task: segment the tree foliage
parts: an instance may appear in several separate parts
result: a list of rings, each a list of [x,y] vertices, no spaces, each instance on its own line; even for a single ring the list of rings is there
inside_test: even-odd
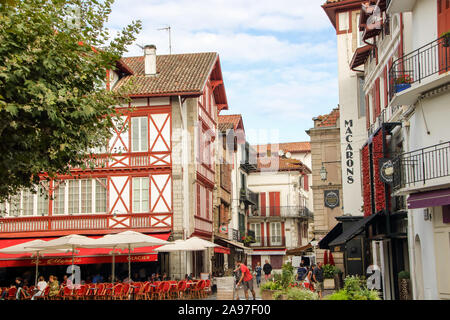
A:
[[[69,174],[69,168],[82,165],[90,149],[105,145],[111,134],[113,123],[117,117],[114,106],[123,102],[124,96],[119,92],[105,91],[106,70],[115,68],[118,60],[134,40],[141,27],[141,21],[133,21],[112,37],[109,29],[105,27],[114,0],[43,0],[1,1],[0,6],[0,202],[23,188],[29,188],[38,183],[44,172],[46,177],[52,178],[59,174]]]

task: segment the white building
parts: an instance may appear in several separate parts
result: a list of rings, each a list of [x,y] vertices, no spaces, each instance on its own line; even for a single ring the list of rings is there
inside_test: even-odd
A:
[[[395,176],[394,183],[395,194],[399,196],[407,196],[409,226],[408,231],[409,251],[414,299],[450,299],[450,226],[450,128],[448,124],[450,100],[450,48],[445,46],[442,33],[450,31],[450,1],[423,0],[417,1],[398,1],[391,1],[386,13],[393,17],[399,16],[404,32],[403,38],[405,50],[403,55],[398,55],[398,60],[394,59],[389,75],[390,91],[389,108],[399,109],[402,126],[403,153],[394,159]],[[402,91],[394,85],[404,76],[409,76],[408,88]]]
[[[248,185],[251,190],[258,194],[259,202],[258,210],[252,211],[248,218],[248,229],[254,231],[256,243],[249,245],[254,249],[248,262],[253,268],[259,261],[263,266],[265,259],[269,261],[274,269],[280,269],[282,265],[287,259],[286,250],[296,248],[307,245],[311,239],[310,228],[312,221],[312,194],[310,186],[311,182],[311,172],[306,163],[311,164],[311,154],[309,142],[298,142],[267,145],[260,145],[253,147],[257,150],[258,168],[248,176]]]

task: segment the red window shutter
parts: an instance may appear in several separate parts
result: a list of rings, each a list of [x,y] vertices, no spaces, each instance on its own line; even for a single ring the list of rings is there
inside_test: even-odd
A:
[[[280,192],[276,192],[275,195],[275,214],[276,216],[280,216]]]
[[[260,193],[260,208],[261,216],[266,216],[266,193],[264,192],[262,193]]]
[[[267,246],[270,246],[270,225],[269,221],[266,225],[267,229]]]
[[[270,216],[279,216],[280,214],[280,192],[269,192],[269,196]]]
[[[200,186],[201,185],[197,184],[197,207],[196,205],[197,209],[197,216],[201,216],[201,210],[200,212],[201,208],[200,203],[201,203],[200,198]]]
[[[264,228],[265,230],[264,225],[265,225],[262,221],[261,224],[261,243],[260,241],[261,246],[264,246],[264,240],[265,242],[264,237]]]
[[[308,176],[306,173],[304,176],[303,174],[304,182],[304,189],[305,191],[309,191],[309,185]]]
[[[378,117],[380,115],[381,111],[380,94],[380,78],[377,78],[375,82],[375,89],[376,107],[376,117]]]
[[[366,129],[368,130],[370,126],[370,117],[369,100],[369,95],[366,95],[365,97],[366,113]]]
[[[384,80],[384,107],[385,109],[388,105],[388,75],[387,66],[385,66],[383,74]]]
[[[206,198],[206,217],[208,220],[210,216],[209,214],[209,210],[210,206],[209,201],[210,203],[209,199],[209,195],[210,191],[207,189],[205,190]]]
[[[285,246],[285,223],[283,222],[281,222],[281,231],[282,241],[282,245]]]

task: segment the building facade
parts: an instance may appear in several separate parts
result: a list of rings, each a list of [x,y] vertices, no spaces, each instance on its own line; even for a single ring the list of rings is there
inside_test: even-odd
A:
[[[317,243],[324,238],[339,222],[335,218],[343,215],[343,201],[341,159],[340,134],[340,110],[336,107],[330,114],[314,118],[314,127],[306,131],[310,137],[312,162],[312,184],[314,211],[313,236]],[[333,255],[336,264],[343,272],[345,269],[342,252],[334,252]],[[317,246],[315,248],[316,262],[323,262],[324,258],[324,250]]]
[[[290,259],[286,254],[287,250],[305,246],[311,241],[312,205],[312,199],[310,195],[311,171],[302,161],[311,162],[310,147],[309,142],[297,142],[295,143],[286,143],[262,145],[255,146],[257,154],[257,169],[252,171],[248,178],[248,185],[256,193],[259,200],[259,207],[251,212],[248,218],[248,229],[255,234],[255,242],[250,244],[253,251],[248,259],[248,264],[254,268],[259,261],[262,267],[267,259],[274,269],[281,269],[282,264]]]
[[[74,233],[92,236],[96,236],[128,230],[133,230],[167,239],[184,239],[195,235],[211,241],[213,233],[213,192],[215,181],[214,141],[216,136],[217,118],[220,111],[228,108],[221,72],[218,53],[207,53],[156,55],[156,46],[146,46],[143,56],[121,58],[117,70],[108,71],[107,89],[114,90],[125,88],[132,102],[116,107],[121,117],[105,150],[98,150],[87,162],[93,169],[73,168],[71,176],[62,176],[48,184],[44,183],[38,187],[43,195],[23,191],[3,206],[5,210],[0,225],[0,236],[3,240],[3,247],[33,238],[45,239]],[[193,254],[159,254],[164,271],[179,279],[189,272],[211,271],[209,254]],[[91,260],[80,260],[80,263],[110,263],[109,257],[93,253]],[[159,255],[153,254],[134,257],[134,261],[156,261]],[[2,256],[2,264],[15,265],[25,262]]]

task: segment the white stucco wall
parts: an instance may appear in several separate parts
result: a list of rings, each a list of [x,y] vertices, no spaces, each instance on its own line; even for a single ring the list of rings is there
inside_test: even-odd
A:
[[[365,117],[359,117],[358,96],[358,85],[356,72],[352,71],[349,66],[353,56],[352,39],[352,33],[345,33],[337,36],[338,68],[339,94],[341,138],[341,153],[343,196],[343,210],[345,214],[358,215],[362,215],[361,209],[362,203],[361,187],[360,160],[359,150],[367,138],[365,121]],[[347,128],[346,124],[350,123],[351,120],[353,125],[350,128],[353,134],[346,133]],[[347,150],[349,143],[353,150]],[[348,174],[348,170],[353,170],[353,174]],[[352,152],[347,157],[347,151]]]

